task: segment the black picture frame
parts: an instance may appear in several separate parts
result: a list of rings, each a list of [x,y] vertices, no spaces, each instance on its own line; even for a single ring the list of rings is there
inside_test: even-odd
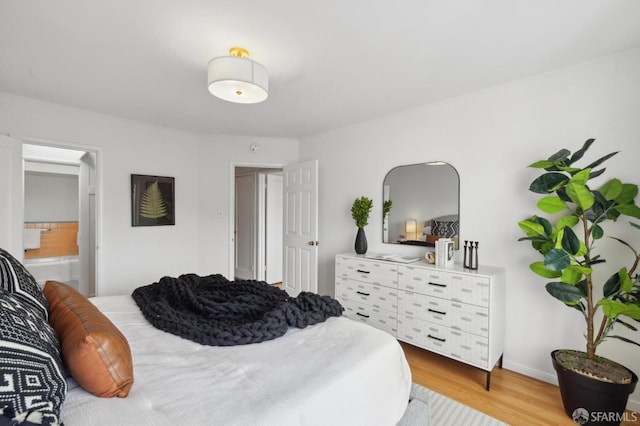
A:
[[[131,174],[131,219],[133,227],[145,226],[175,225],[175,179],[172,177]]]

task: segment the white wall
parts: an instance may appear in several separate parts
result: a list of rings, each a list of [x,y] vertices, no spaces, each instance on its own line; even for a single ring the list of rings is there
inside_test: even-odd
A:
[[[228,249],[229,229],[228,212],[230,176],[230,162],[263,162],[287,163],[297,160],[297,141],[289,139],[282,140],[201,135],[132,121],[0,93],[0,133],[75,145],[87,145],[99,149],[99,182],[98,189],[101,193],[98,264],[100,281],[97,290],[99,295],[129,294],[138,286],[152,283],[165,275],[177,275],[188,272],[228,274]],[[176,226],[132,227],[130,208],[130,174],[145,174],[175,177]],[[259,143],[262,149],[255,155],[248,150],[251,143]],[[224,217],[215,216],[218,210],[223,210]]]
[[[526,189],[537,173],[526,166],[563,148],[575,151],[590,136],[598,139],[590,151],[591,158],[618,150],[623,152],[607,162],[610,171],[623,180],[639,183],[638,163],[640,151],[640,50],[631,52],[459,97],[455,99],[306,138],[300,142],[300,160],[318,158],[320,166],[320,207],[319,288],[322,293],[333,294],[334,255],[353,250],[356,229],[350,215],[350,208],[355,197],[366,196],[375,200],[372,216],[366,229],[370,251],[423,254],[424,248],[390,246],[381,244],[382,181],[386,173],[397,165],[436,160],[450,162],[460,173],[461,239],[478,240],[480,263],[505,267],[507,271],[507,308],[505,367],[555,383],[549,352],[560,347],[583,347],[582,320],[579,314],[552,299],[543,288],[545,282],[529,271],[528,265],[538,259],[528,243],[516,241],[522,236],[516,222],[535,213],[536,196]],[[599,354],[611,357],[640,373],[640,349],[613,340],[603,345]],[[623,236],[640,249],[640,232],[633,232],[625,220],[613,234]],[[611,242],[605,240],[601,246],[608,249],[607,258],[622,256],[631,261],[632,256]],[[640,388],[632,397],[630,408],[640,410]]]
[[[79,193],[78,189],[79,181],[77,175],[32,173],[28,172],[25,176],[24,185],[24,222],[73,222],[78,221],[79,213]]]

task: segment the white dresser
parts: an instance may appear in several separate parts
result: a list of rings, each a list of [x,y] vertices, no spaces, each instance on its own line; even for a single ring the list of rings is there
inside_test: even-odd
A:
[[[474,366],[487,372],[486,389],[490,388],[490,373],[496,364],[501,365],[504,343],[504,298],[505,288],[504,269],[485,266],[475,270],[464,269],[460,264],[442,269],[421,261],[406,264],[380,260],[368,259],[361,255],[349,254],[336,255],[336,297],[345,309],[344,315],[389,332],[400,340]]]

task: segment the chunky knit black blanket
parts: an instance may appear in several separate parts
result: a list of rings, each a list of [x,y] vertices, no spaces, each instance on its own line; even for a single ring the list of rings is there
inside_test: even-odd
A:
[[[255,343],[273,339],[285,334],[289,326],[301,328],[324,321],[331,316],[340,316],[343,310],[338,301],[328,296],[322,296],[308,292],[302,292],[296,297],[291,297],[283,290],[260,281],[229,281],[221,275],[200,276],[193,274],[185,274],[177,278],[165,277],[155,283],[137,288],[131,295],[148,321],[157,328],[193,341],[206,345],[225,346]]]

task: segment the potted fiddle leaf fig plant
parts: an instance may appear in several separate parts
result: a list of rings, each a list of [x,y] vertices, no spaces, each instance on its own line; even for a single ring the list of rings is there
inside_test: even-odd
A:
[[[358,229],[355,242],[355,250],[357,254],[365,254],[367,250],[367,242],[364,228],[368,223],[369,216],[373,206],[372,200],[364,196],[354,200],[351,210],[352,216]]]
[[[638,192],[638,184],[623,182],[616,178],[605,180],[599,186],[592,180],[604,174],[605,169],[600,166],[618,152],[612,152],[584,166],[576,166],[595,140],[590,138],[574,154],[564,148],[544,160],[537,161],[529,166],[542,172],[530,185],[529,190],[542,196],[536,204],[541,213],[518,223],[527,236],[519,239],[528,241],[543,259],[530,264],[531,271],[548,280],[545,288],[549,294],[581,315],[585,322],[586,352],[564,349],[552,351],[552,362],[557,374],[564,407],[567,414],[581,423],[618,424],[623,417],[629,394],[635,389],[639,377],[622,365],[595,354],[599,345],[608,339],[617,339],[633,345],[640,346],[636,341],[614,332],[622,327],[637,332],[640,319],[640,279],[637,272],[640,256],[631,244],[615,236],[610,236],[631,252],[629,257],[618,256],[614,257],[597,251],[597,245],[605,236],[606,225],[624,216],[640,219],[640,208],[634,203]],[[633,230],[627,237],[639,240],[639,223],[629,222]],[[608,279],[597,280],[605,267],[614,272]]]

